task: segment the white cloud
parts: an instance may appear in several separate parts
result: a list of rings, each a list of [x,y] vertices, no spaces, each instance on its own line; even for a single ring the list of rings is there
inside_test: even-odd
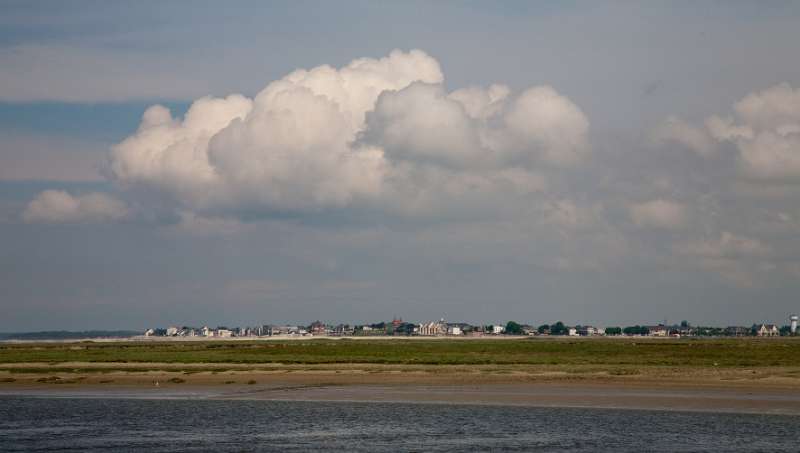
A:
[[[503,84],[446,93],[438,62],[420,50],[396,51],[381,59],[360,58],[339,69],[326,66],[296,71],[267,85],[253,100],[237,94],[222,98],[202,98],[192,104],[183,119],[173,118],[166,108],[156,105],[146,111],[137,132],[112,148],[108,175],[122,189],[141,187],[160,191],[176,201],[178,209],[197,213],[242,210],[269,212],[273,210],[299,212],[363,205],[399,212],[429,212],[435,206],[447,206],[449,198],[484,199],[491,193],[524,194],[543,190],[547,183],[538,168],[544,166],[569,167],[579,164],[588,154],[588,119],[574,103],[548,86],[533,87],[514,97]]]
[[[745,175],[757,180],[776,182],[800,182],[800,128],[795,132],[783,135],[774,131],[760,131],[752,140],[740,139],[736,141],[740,154],[740,165]]]
[[[527,89],[512,103],[505,119],[506,126],[513,139],[508,145],[521,154],[533,149],[540,154],[545,161],[558,166],[572,166],[582,161],[586,156],[589,149],[586,137],[590,123],[581,110],[567,98],[558,94],[551,86],[540,86]]]
[[[782,83],[762,91],[749,94],[733,105],[733,115],[714,115],[707,118],[702,129],[671,117],[655,133],[656,137],[678,141],[704,155],[710,155],[715,146],[722,143],[731,143],[736,147],[738,167],[742,175],[749,179],[771,183],[800,182],[800,89],[793,89],[788,83]]]
[[[23,214],[23,219],[29,223],[51,223],[55,224],[62,223],[66,224],[83,223],[97,223],[117,221],[126,217],[129,213],[128,209],[124,203],[107,195],[100,193],[93,193],[77,196],[73,196],[64,191],[47,190],[42,192],[28,204]]]
[[[800,181],[800,90],[793,89],[789,84],[783,83],[769,88],[763,91],[749,94],[734,105],[735,120],[730,118],[723,120],[715,118],[710,119],[711,125],[725,132],[718,134],[719,139],[734,142],[740,153],[740,165],[746,176],[759,180],[772,181]],[[724,124],[728,128],[723,128],[719,125]]]
[[[389,160],[405,160],[429,162],[464,168],[504,167],[512,164],[528,168],[544,164],[562,167],[575,166],[587,157],[589,148],[586,137],[589,125],[588,120],[576,105],[547,86],[529,88],[516,97],[510,96],[508,87],[494,84],[486,90],[474,87],[457,91],[448,95],[441,84],[429,85],[416,83],[402,90],[384,93],[378,98],[374,112],[368,114],[363,142],[384,149]]]
[[[419,161],[466,168],[478,166],[480,161],[493,159],[481,140],[478,121],[469,117],[464,107],[459,101],[449,98],[441,84],[429,84],[415,83],[399,91],[388,91],[381,94],[377,100],[374,111],[367,114],[366,130],[361,139],[363,143],[383,149],[386,157],[391,161]]]
[[[684,227],[687,222],[687,215],[686,208],[681,204],[673,201],[661,199],[657,199],[641,203],[636,203],[629,206],[629,213],[632,220],[638,227],[651,228],[674,229]]]

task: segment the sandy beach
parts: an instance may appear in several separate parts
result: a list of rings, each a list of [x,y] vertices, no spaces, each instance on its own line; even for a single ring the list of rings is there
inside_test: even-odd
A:
[[[38,363],[25,364],[25,369],[0,369],[0,395],[113,398],[176,398],[394,402],[609,408],[757,413],[800,414],[800,370],[779,368],[754,370],[730,369],[649,369],[635,375],[614,375],[587,367],[582,368],[511,366],[503,367],[352,365],[313,365],[167,364],[149,363],[127,364],[76,363],[53,365]]]

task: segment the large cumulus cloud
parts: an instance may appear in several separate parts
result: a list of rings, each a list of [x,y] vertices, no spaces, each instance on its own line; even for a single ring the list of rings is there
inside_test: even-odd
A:
[[[205,97],[194,102],[182,118],[174,118],[168,109],[158,105],[148,108],[136,133],[111,148],[107,176],[122,189],[152,189],[174,202],[177,210],[200,212],[282,211],[301,212],[359,206],[407,212],[455,197],[509,191],[521,194],[540,191],[546,184],[542,168],[568,168],[580,164],[588,155],[588,120],[578,106],[549,86],[530,87],[515,96],[507,86],[475,87],[447,92],[438,61],[420,50],[407,52],[395,51],[380,59],[361,58],[339,69],[326,66],[297,71],[269,84],[252,99],[237,94],[222,98]]]

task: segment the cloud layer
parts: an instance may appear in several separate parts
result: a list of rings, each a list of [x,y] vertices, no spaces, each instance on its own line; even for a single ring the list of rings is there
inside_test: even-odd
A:
[[[579,106],[549,85],[539,85],[516,91],[503,84],[448,90],[439,63],[423,51],[395,51],[380,59],[359,58],[340,68],[325,65],[293,72],[266,85],[256,96],[205,97],[195,100],[181,118],[159,104],[147,108],[135,133],[112,146],[103,173],[127,203],[99,193],[74,195],[61,191],[44,191],[29,204],[22,216],[27,223],[99,223],[139,217],[167,224],[166,230],[177,234],[229,236],[254,229],[254,220],[296,219],[308,225],[341,222],[360,225],[416,225],[418,235],[465,262],[502,256],[547,269],[597,270],[638,258],[713,272],[739,285],[752,286],[769,269],[795,269],[798,261],[791,249],[772,247],[764,232],[796,233],[792,206],[764,205],[760,212],[743,206],[740,184],[790,185],[800,181],[800,92],[785,84],[749,94],[735,104],[730,115],[712,115],[698,125],[671,115],[648,136],[658,150],[676,148],[691,152],[661,153],[650,147],[639,153],[635,147],[615,153],[593,153],[589,141],[590,121]],[[690,167],[680,167],[680,158],[691,158]]]

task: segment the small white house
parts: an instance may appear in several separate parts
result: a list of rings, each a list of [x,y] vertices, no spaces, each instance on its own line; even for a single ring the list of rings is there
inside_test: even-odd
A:
[[[464,334],[459,326],[449,326],[447,330],[447,334],[449,335],[453,335],[458,336]]]
[[[492,333],[496,335],[501,334],[505,331],[505,327],[502,325],[498,325],[496,324],[492,326]]]
[[[573,327],[569,327],[568,330],[568,336],[578,336],[578,331],[577,329]]]

